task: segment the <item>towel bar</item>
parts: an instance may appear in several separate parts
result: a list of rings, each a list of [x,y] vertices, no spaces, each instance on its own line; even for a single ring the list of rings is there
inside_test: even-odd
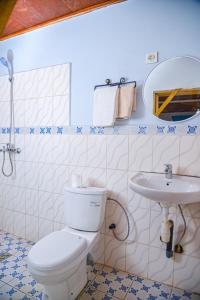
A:
[[[119,87],[124,84],[127,84],[134,83],[136,88],[136,81],[126,81],[126,78],[125,77],[121,77],[119,82],[112,83],[111,79],[107,79],[105,80],[106,84],[98,85],[95,86],[94,89],[105,86],[114,86],[118,85]]]

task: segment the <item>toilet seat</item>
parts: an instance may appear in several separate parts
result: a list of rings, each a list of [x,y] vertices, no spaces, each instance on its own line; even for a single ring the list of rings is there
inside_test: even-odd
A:
[[[64,231],[57,231],[50,234],[43,238],[36,244],[32,248],[29,253],[28,258],[28,262],[29,266],[40,271],[55,271],[63,268],[63,266],[69,265],[81,255],[87,247],[87,243],[86,239],[80,236]]]

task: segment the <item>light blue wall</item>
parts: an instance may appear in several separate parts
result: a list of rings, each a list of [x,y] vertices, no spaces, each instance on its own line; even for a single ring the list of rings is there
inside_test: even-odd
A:
[[[148,65],[144,63],[146,53],[153,51],[159,51],[159,61],[176,56],[188,55],[200,57],[200,0],[129,0],[129,1],[98,10],[89,14],[84,15],[19,36],[0,43],[0,54],[4,56],[9,47],[14,51],[15,59],[15,71],[20,71],[67,62],[72,62],[71,118],[73,124],[91,124],[93,88],[95,84],[103,83],[106,78],[110,78],[114,81],[118,81],[121,76],[125,76],[130,80],[136,80],[138,84],[138,109],[130,123],[149,123],[156,122],[144,108],[141,95],[142,85],[147,75],[155,65]],[[4,72],[1,67],[0,72]]]

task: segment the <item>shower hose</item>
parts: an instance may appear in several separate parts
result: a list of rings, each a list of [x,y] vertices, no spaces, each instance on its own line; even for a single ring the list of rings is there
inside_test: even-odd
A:
[[[2,172],[5,177],[10,177],[13,173],[14,169],[12,157],[12,130],[14,126],[14,110],[13,93],[13,79],[15,78],[11,77],[13,78],[9,78],[10,84],[10,122],[9,127],[10,125],[9,136],[9,143],[7,144],[7,148],[4,147],[3,150],[3,157],[2,168]],[[10,172],[7,173],[5,170],[6,152],[8,152],[8,154],[10,165]]]

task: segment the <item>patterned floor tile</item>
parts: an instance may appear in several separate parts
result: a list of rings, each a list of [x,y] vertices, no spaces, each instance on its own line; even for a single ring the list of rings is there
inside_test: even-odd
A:
[[[10,282],[10,286],[11,285],[15,288],[37,299],[42,299],[42,291],[43,289],[42,285],[38,284],[32,277],[28,272],[27,270],[26,272],[26,276],[25,276],[21,279],[15,279],[15,280]]]
[[[159,300],[163,300],[170,299],[171,289],[171,287],[169,287],[163,284],[153,281],[148,280],[138,277],[136,277],[125,299],[130,300],[134,299],[141,300],[145,299],[148,300],[154,300],[158,299]]]
[[[7,252],[13,255],[19,256],[20,255],[26,254],[27,255],[30,248],[34,243],[29,241],[27,241],[21,238],[18,238],[8,233],[5,233],[1,232],[0,235],[0,253],[5,252]]]
[[[195,294],[190,292],[187,292],[187,291],[175,288],[174,287],[171,294],[171,298],[169,299],[174,300],[200,300],[200,295]]]
[[[15,289],[11,286],[7,284],[3,285],[0,289],[0,299],[3,300],[32,300],[33,298],[28,296],[16,289]]]
[[[0,281],[0,282],[0,287],[6,284],[4,283],[6,282]]]
[[[10,256],[10,257],[0,262],[0,280],[6,283],[10,282],[11,281],[16,278],[21,278],[23,277],[23,273],[26,269],[26,263],[22,258],[13,256]]]
[[[90,288],[99,290],[100,291],[111,297],[116,297],[122,299],[124,298],[130,287],[132,283],[132,281],[129,277],[127,273],[121,272],[117,273],[114,277],[113,273],[111,274],[102,270],[96,275],[95,280],[91,283]]]
[[[171,288],[163,284],[153,281],[144,279],[140,277],[130,274],[105,266],[98,264],[88,267],[89,281],[85,289],[78,298],[81,300],[115,300],[119,299],[134,300],[190,300],[200,300],[200,295],[195,294],[175,288],[171,293]],[[25,240],[0,231],[0,253],[8,252],[12,255],[1,261],[0,262],[0,300],[42,300],[42,286],[35,281],[31,276],[27,268],[26,257],[30,248],[34,243]]]
[[[83,294],[79,296],[77,300],[116,300],[118,299],[110,295],[108,295],[102,292],[95,289],[89,288],[91,289],[86,289],[88,290],[83,293]]]

